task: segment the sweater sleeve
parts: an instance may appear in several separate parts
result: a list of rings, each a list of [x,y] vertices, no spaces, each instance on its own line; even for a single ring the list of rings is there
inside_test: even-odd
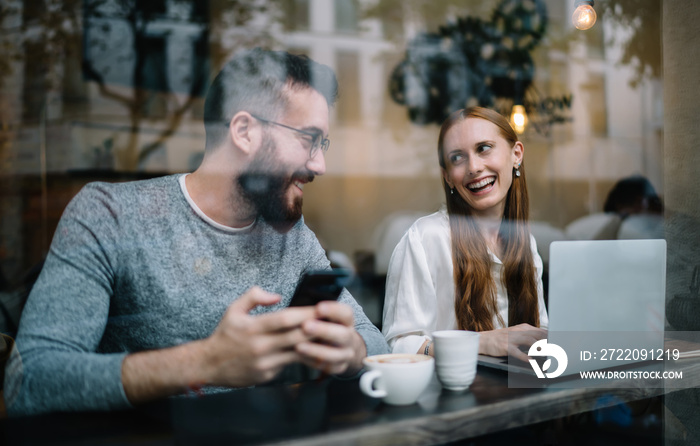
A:
[[[11,416],[28,415],[60,410],[102,410],[129,407],[121,382],[121,365],[126,353],[104,354],[98,352],[98,347],[107,323],[115,273],[118,242],[114,205],[108,194],[95,185],[89,185],[70,202],[60,221],[43,268],[24,308],[14,350],[6,368],[5,395],[8,412]]]
[[[344,289],[339,299],[339,301],[348,305],[352,308],[354,313],[355,329],[364,340],[367,352],[367,356],[389,353],[389,348],[383,335],[369,319],[362,308],[353,297],[347,289]],[[330,269],[330,263],[323,249],[315,237],[313,237],[316,246],[313,250],[314,254],[309,257],[313,259],[308,269]]]

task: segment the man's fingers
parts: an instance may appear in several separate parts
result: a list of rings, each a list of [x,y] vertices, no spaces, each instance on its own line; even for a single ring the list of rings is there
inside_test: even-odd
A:
[[[348,305],[343,303],[332,301],[324,301],[316,305],[316,318],[329,321],[349,327],[354,326],[354,314],[352,308]]]
[[[229,307],[234,311],[247,314],[254,308],[259,305],[266,306],[272,305],[280,301],[281,297],[276,294],[270,293],[256,286],[251,288],[242,295],[234,302]]]
[[[303,323],[302,328],[305,335],[317,342],[338,346],[346,346],[350,344],[352,340],[352,329],[344,325],[332,322],[328,322],[320,320],[310,320]]]
[[[301,360],[304,364],[327,373],[334,374],[340,374],[346,371],[352,359],[352,349],[348,348],[341,348],[320,344],[313,342],[305,342],[297,345],[296,350],[300,355]]]
[[[282,333],[277,333],[261,335],[250,341],[252,353],[257,356],[263,356],[267,354],[293,350],[296,345],[310,340],[309,336],[300,328],[296,328]]]
[[[261,370],[276,370],[278,373],[284,367],[290,364],[302,361],[302,356],[297,352],[293,350],[288,351],[280,352],[275,354],[269,355],[260,361]]]
[[[251,369],[253,373],[253,379],[255,383],[262,383],[267,382],[275,378],[282,370],[285,366],[302,361],[302,357],[296,352],[292,350],[269,355],[263,358],[260,358],[252,365]]]
[[[303,322],[307,320],[314,319],[316,312],[314,307],[295,307],[291,308],[287,308],[271,313],[264,314],[256,316],[255,323],[258,328],[261,332],[280,332],[289,330],[300,327]]]

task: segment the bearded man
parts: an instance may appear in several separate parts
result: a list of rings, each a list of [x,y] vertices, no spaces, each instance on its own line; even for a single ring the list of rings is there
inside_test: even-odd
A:
[[[69,410],[111,410],[184,392],[190,388],[235,388],[269,382],[290,364],[302,364],[334,374],[354,374],[361,370],[364,356],[388,352],[385,340],[345,289],[338,302],[323,302],[315,306],[286,308],[303,272],[329,268],[329,261],[315,236],[304,223],[301,212],[304,187],[325,171],[324,153],[329,148],[329,111],[337,96],[337,82],[331,69],[302,56],[256,49],[238,55],[225,66],[213,82],[205,103],[206,148],[203,162],[196,172],[122,184],[90,183],[69,204],[56,231],[44,268],[24,308],[16,342],[6,370],[5,397],[10,416]]]

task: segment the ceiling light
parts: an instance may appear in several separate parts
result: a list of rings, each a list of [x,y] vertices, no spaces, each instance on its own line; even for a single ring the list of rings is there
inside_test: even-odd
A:
[[[514,105],[511,112],[510,121],[511,124],[516,133],[521,134],[523,133],[528,122],[528,120],[525,108],[523,105]]]
[[[576,0],[575,4],[576,8],[572,16],[572,21],[575,27],[580,30],[587,30],[594,26],[597,18],[596,12],[593,8],[594,0]]]

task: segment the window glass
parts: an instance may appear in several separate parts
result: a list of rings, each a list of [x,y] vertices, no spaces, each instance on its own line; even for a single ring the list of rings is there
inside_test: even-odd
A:
[[[336,62],[339,87],[339,98],[337,106],[337,114],[339,122],[345,124],[357,124],[360,120],[361,108],[361,97],[359,73],[359,61],[358,54],[354,52],[341,51],[336,54]]]
[[[356,0],[335,0],[335,29],[340,32],[353,33],[357,32],[359,16],[358,5]]]

